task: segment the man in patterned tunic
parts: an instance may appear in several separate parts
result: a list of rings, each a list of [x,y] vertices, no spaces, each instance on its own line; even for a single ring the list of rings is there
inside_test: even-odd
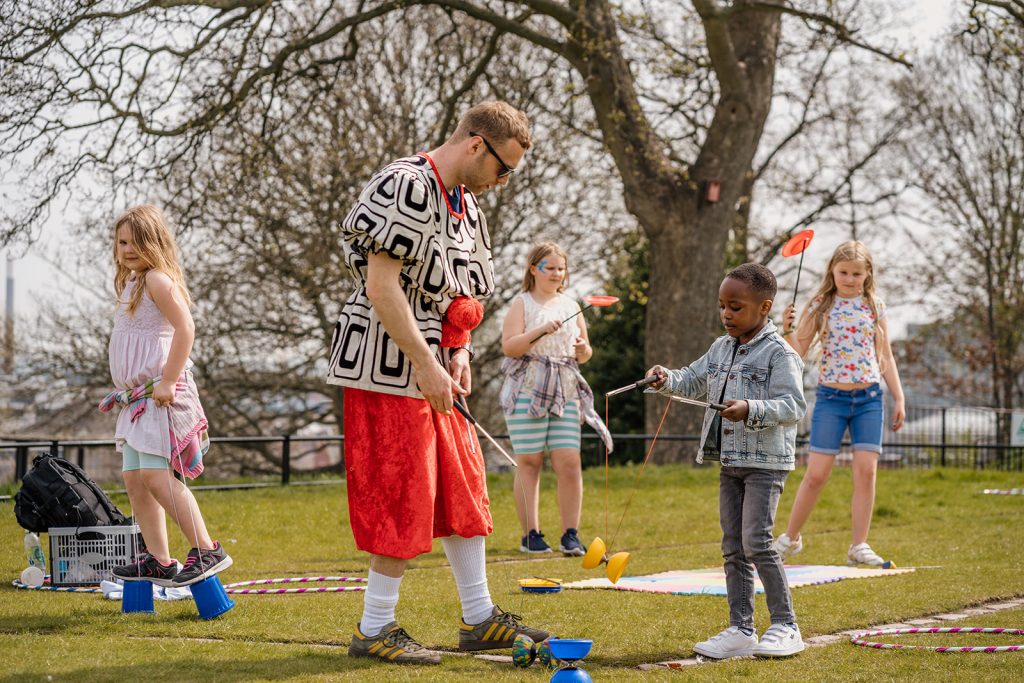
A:
[[[491,101],[472,107],[461,119],[453,135],[437,149],[392,162],[372,178],[341,226],[346,263],[359,285],[344,306],[333,338],[327,382],[344,386],[345,454],[350,520],[357,547],[372,554],[362,617],[352,638],[349,654],[396,662],[439,663],[439,655],[424,648],[396,623],[395,610],[407,561],[431,550],[433,538],[441,538],[463,606],[458,646],[464,651],[510,647],[516,635],[523,632],[538,642],[549,634],[523,625],[519,616],[501,610],[491,602],[485,570],[484,537],[492,531],[483,457],[472,428],[453,409],[453,396],[469,394],[471,347],[441,348],[445,312],[457,297],[486,298],[494,290],[490,240],[475,194],[506,183],[532,143],[526,116],[506,103]]]

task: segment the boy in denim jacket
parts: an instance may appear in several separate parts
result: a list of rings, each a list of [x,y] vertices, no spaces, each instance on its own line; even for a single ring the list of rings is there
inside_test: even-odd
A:
[[[772,531],[777,507],[788,472],[794,468],[796,424],[807,410],[802,388],[802,360],[777,332],[768,315],[778,288],[774,275],[764,266],[748,262],[729,272],[719,289],[719,314],[727,334],[717,339],[706,354],[689,366],[674,371],[655,365],[646,375],[659,378],[649,386],[660,393],[708,400],[727,407],[719,413],[711,408],[705,412],[697,463],[706,457],[720,460],[720,521],[723,532],[722,547],[730,616],[730,628],[694,646],[695,653],[718,659],[740,656],[788,656],[804,650],[781,557],[772,547]],[[764,586],[772,623],[759,642],[754,629],[754,566]]]

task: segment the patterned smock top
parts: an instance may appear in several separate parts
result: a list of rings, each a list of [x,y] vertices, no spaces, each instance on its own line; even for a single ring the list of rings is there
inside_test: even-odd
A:
[[[419,331],[442,364],[447,366],[451,350],[440,348],[443,315],[456,296],[484,299],[493,291],[493,272],[487,224],[473,194],[461,186],[454,191],[462,195],[457,212],[431,158],[423,154],[394,161],[373,176],[340,227],[345,262],[358,285],[345,303],[333,335],[327,383],[385,393],[421,398],[410,361],[388,335],[366,293],[368,254],[384,253],[403,262],[400,280]]]

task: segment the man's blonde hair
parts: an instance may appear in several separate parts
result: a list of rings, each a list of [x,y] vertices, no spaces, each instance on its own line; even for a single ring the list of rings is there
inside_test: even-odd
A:
[[[476,105],[463,114],[452,138],[461,139],[469,136],[470,131],[482,136],[495,146],[513,138],[526,151],[532,144],[528,118],[525,113],[502,101],[486,101]]]

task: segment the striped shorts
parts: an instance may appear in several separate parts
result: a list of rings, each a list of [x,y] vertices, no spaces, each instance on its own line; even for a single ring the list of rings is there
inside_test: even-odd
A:
[[[559,449],[580,449],[581,439],[581,427],[579,417],[579,401],[566,401],[562,417],[550,414],[540,418],[529,417],[528,412],[531,401],[529,397],[518,397],[513,415],[505,417],[514,452],[518,454],[527,454]]]

